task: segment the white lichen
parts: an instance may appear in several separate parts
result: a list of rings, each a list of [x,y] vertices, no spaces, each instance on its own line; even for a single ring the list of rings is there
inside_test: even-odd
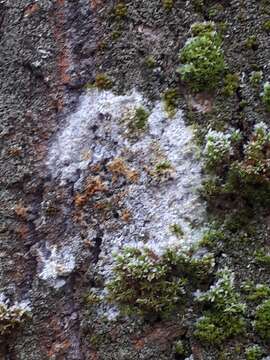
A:
[[[200,239],[202,231],[201,225],[204,219],[205,206],[201,201],[197,191],[201,184],[201,165],[197,157],[198,150],[193,142],[193,132],[191,127],[186,126],[183,111],[179,109],[173,118],[169,118],[161,101],[151,105],[142,95],[135,91],[128,95],[118,96],[109,91],[102,91],[92,90],[81,96],[77,110],[67,120],[67,124],[57,136],[50,149],[47,163],[53,177],[63,185],[69,182],[73,183],[74,189],[79,189],[87,176],[89,176],[88,167],[101,161],[107,163],[117,158],[124,158],[129,154],[129,167],[136,170],[139,174],[138,182],[126,184],[126,195],[122,205],[131,211],[132,217],[130,222],[114,228],[114,230],[104,222],[99,224],[103,233],[98,265],[100,271],[105,277],[109,277],[113,260],[112,253],[120,251],[124,246],[138,246],[145,245],[160,255],[166,248],[176,245],[184,249]],[[149,111],[146,128],[135,141],[127,136],[127,122],[122,120],[135,109],[141,107]],[[155,173],[156,166],[161,160],[171,164],[170,176],[162,183],[162,174]],[[40,277],[53,279],[57,277],[56,264],[47,263]],[[180,237],[172,233],[171,228],[172,224],[178,224],[184,234]]]
[[[47,250],[44,254],[40,249],[39,252],[39,258],[41,265],[42,269],[38,275],[40,279],[44,280],[48,282],[56,288],[62,287],[65,283],[65,278],[74,270],[75,266],[75,259],[71,249],[66,247],[58,250],[56,246],[52,246],[49,250],[49,256],[46,256]]]

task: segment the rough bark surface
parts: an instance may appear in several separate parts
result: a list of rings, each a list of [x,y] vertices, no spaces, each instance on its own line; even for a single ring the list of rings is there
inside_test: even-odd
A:
[[[117,309],[109,305],[95,306],[86,301],[92,287],[102,292],[111,272],[113,250],[120,251],[124,245],[137,242],[160,244],[167,241],[178,241],[167,230],[181,215],[184,229],[199,226],[205,219],[206,205],[192,189],[201,185],[201,166],[195,155],[196,149],[191,143],[191,131],[187,126],[193,113],[197,123],[226,121],[245,130],[254,120],[270,122],[258,95],[251,91],[248,78],[252,70],[263,70],[266,81],[270,73],[269,60],[270,56],[269,35],[262,25],[269,17],[261,1],[205,1],[202,10],[197,9],[194,1],[175,0],[171,10],[165,10],[162,0],[127,0],[127,14],[115,16],[117,1],[87,0],[0,0],[0,112],[1,116],[0,207],[0,290],[11,303],[29,301],[32,317],[9,334],[0,335],[0,358],[7,360],[58,360],[185,359],[175,352],[174,343],[181,339],[188,343],[189,355],[196,359],[245,359],[246,338],[239,340],[240,351],[236,353],[237,341],[233,340],[225,345],[227,352],[222,358],[219,351],[205,347],[194,338],[191,329],[182,318],[145,320],[137,317],[116,317]],[[189,37],[191,24],[210,19],[227,25],[223,46],[230,72],[239,74],[242,84],[232,98],[210,93],[193,96],[175,71],[179,63],[179,52]],[[240,257],[236,248],[222,250],[216,254],[216,265],[229,265],[236,273],[239,284],[246,277],[257,282],[269,282],[267,272],[249,263],[244,245]],[[126,122],[121,123],[122,109],[130,103],[144,106],[150,111],[149,130],[132,134]],[[162,93],[170,87],[179,89],[178,113],[170,120],[162,108]],[[91,86],[100,72],[112,80],[110,98],[104,100]],[[157,174],[156,165],[168,160],[174,165],[167,173]],[[256,34],[257,45],[246,47],[246,38]],[[210,17],[209,9],[218,4],[224,7]],[[215,204],[215,211],[232,211],[223,204]],[[186,241],[201,236],[201,232],[192,231]],[[267,227],[262,242],[267,248],[268,232]],[[243,111],[238,109],[243,100],[249,103]],[[84,130],[77,135],[77,126]],[[156,59],[154,66],[149,57]],[[266,353],[270,345],[264,344]]]

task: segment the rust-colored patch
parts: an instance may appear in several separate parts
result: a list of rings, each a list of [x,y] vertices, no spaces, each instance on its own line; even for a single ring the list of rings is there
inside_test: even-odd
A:
[[[69,64],[69,55],[66,47],[64,46],[61,50],[59,55],[58,62],[58,67],[60,71],[60,75],[61,83],[65,85],[69,83],[70,79],[70,75],[68,74]]]
[[[40,10],[40,6],[36,3],[34,4],[30,4],[30,5],[26,7],[24,14],[25,17],[30,16],[39,11]]]
[[[70,341],[66,339],[67,340],[65,340],[61,342],[57,342],[53,343],[51,348],[49,349],[48,354],[50,358],[55,357],[55,355],[60,355],[65,354],[70,347],[71,345]]]
[[[139,176],[136,170],[130,170],[127,166],[124,160],[120,158],[115,158],[113,161],[108,164],[108,168],[114,176],[114,181],[116,180],[118,176],[125,176],[128,180],[132,182],[136,182],[137,181]]]
[[[23,219],[26,219],[27,217],[28,208],[23,206],[22,204],[19,204],[15,206],[14,210],[17,216]]]
[[[142,337],[133,339],[133,344],[136,350],[141,350],[145,345],[150,344],[156,344],[164,348],[170,344],[171,344],[172,340],[173,340],[185,334],[185,329],[177,325],[165,324],[161,325],[158,325],[145,332]]]
[[[104,183],[103,184],[100,178],[101,177],[93,177],[95,178],[90,178],[90,179],[87,184],[85,191],[81,194],[78,194],[76,195],[74,200],[76,208],[77,207],[83,207],[93,195],[99,192],[102,192],[107,190],[107,188]]]
[[[27,224],[23,224],[19,226],[16,229],[16,233],[20,239],[25,240],[26,240],[30,233],[30,230],[28,225]]]
[[[90,7],[94,10],[103,4],[103,0],[90,0]]]
[[[17,157],[21,155],[22,151],[21,153],[21,149],[15,146],[13,147],[11,147],[8,151],[9,155],[13,157]]]
[[[90,350],[90,352],[91,353],[87,354],[87,360],[99,360],[99,356],[97,352],[95,351]]]
[[[125,209],[121,214],[121,218],[123,221],[128,223],[131,219],[132,216],[131,215],[130,211],[127,209]]]
[[[70,76],[68,73],[70,66],[70,56],[66,42],[66,38],[64,29],[65,19],[64,8],[65,4],[65,0],[56,0],[57,8],[54,14],[53,19],[53,27],[54,35],[59,51],[59,53],[57,61],[59,73],[59,77],[60,85],[64,85],[68,84],[70,80]]]

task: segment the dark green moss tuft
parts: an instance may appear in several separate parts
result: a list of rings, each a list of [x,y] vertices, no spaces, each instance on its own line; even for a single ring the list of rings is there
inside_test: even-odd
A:
[[[221,47],[222,43],[220,36],[214,31],[203,31],[196,36],[191,38],[180,52],[180,59],[182,64],[178,70],[182,80],[188,84],[194,92],[214,89],[221,79],[225,69],[225,64],[223,52]],[[203,24],[203,28],[207,25]]]

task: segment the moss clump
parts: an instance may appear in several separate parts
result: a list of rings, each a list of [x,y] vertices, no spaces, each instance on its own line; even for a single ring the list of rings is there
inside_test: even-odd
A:
[[[263,122],[255,125],[254,130],[249,139],[243,144],[243,140],[239,131],[233,131],[225,133],[210,130],[206,137],[206,144],[204,152],[205,160],[205,168],[208,173],[213,177],[205,183],[204,194],[207,198],[223,195],[229,197],[233,196],[250,208],[261,207],[267,207],[270,203],[270,154],[268,150],[270,146],[270,132],[267,126]],[[243,150],[240,154],[239,147],[243,146]]]
[[[118,3],[114,8],[114,12],[115,16],[119,19],[121,19],[127,16],[128,10],[126,4],[122,2]]]
[[[248,348],[247,348],[245,352],[246,354],[246,360],[261,360],[263,356],[263,352],[260,346],[256,345],[253,346]]]
[[[198,301],[203,303],[209,309],[204,312],[203,317],[198,320],[195,326],[195,336],[203,343],[214,345],[220,345],[227,339],[245,332],[245,325],[244,316],[246,305],[240,302],[240,295],[236,292],[234,284],[234,275],[228,270],[226,269],[219,273],[219,279],[216,284],[209,289],[209,290],[198,297]]]
[[[266,251],[262,250],[257,250],[255,254],[255,259],[258,264],[265,267],[270,268],[270,254],[264,252]]]
[[[195,11],[200,12],[202,12],[204,9],[204,0],[192,0],[192,4],[195,10]]]
[[[204,22],[200,23],[195,23],[192,25],[191,26],[191,31],[193,36],[197,36],[201,35],[205,33],[207,34],[207,33],[215,31],[215,26],[214,22]]]
[[[124,33],[120,30],[114,30],[113,32],[112,30],[111,37],[114,41],[115,40],[119,39],[122,35]]]
[[[184,236],[184,233],[180,225],[175,223],[176,224],[172,224],[170,227],[171,233],[177,237],[180,238]]]
[[[209,230],[204,233],[202,238],[199,244],[201,247],[205,247],[211,249],[215,247],[217,243],[224,240],[225,236],[223,231],[222,230],[212,229],[213,230]]]
[[[164,104],[165,110],[167,113],[169,117],[173,117],[175,115],[177,107],[178,107],[179,95],[179,90],[176,88],[171,88],[173,89],[168,89],[164,92],[163,97]]]
[[[262,339],[266,340],[270,340],[270,300],[267,300],[257,307],[255,317],[255,321],[254,325],[257,332],[261,337]]]
[[[146,248],[142,249],[126,248],[123,253],[116,258],[116,264],[114,268],[114,277],[108,285],[109,295],[109,300],[118,303],[125,313],[136,313],[142,315],[162,315],[167,316],[171,314],[177,307],[181,307],[187,300],[190,295],[190,290],[198,287],[201,282],[204,282],[213,266],[213,257],[209,255],[201,258],[193,257],[185,253],[173,249],[167,250],[162,256],[157,256],[154,252]]]
[[[6,335],[10,334],[12,330],[20,326],[26,319],[26,318],[30,316],[30,310],[26,305],[22,304],[15,304],[12,306],[8,306],[7,302],[0,301],[0,335]]]
[[[156,166],[156,172],[161,173],[167,172],[167,171],[172,169],[172,165],[170,161],[166,160],[168,161],[164,160],[166,161],[159,162]]]
[[[150,55],[149,56],[145,58],[145,62],[146,66],[150,69],[152,69],[156,67],[157,63],[154,57]]]
[[[262,100],[264,104],[267,111],[270,111],[270,83],[268,82],[267,81],[264,85],[262,96]]]
[[[213,19],[214,18],[223,13],[224,11],[224,6],[223,8],[222,4],[218,4],[214,5],[209,9],[208,14],[209,18]]]
[[[220,132],[222,131],[217,131],[210,129],[206,136],[206,144],[203,152],[204,156],[205,167],[208,172],[216,172],[218,168],[224,164],[228,164],[233,154],[233,144],[238,142],[241,138],[241,133],[237,130],[230,131],[226,133]]]
[[[183,355],[183,357],[186,353],[185,347],[182,341],[180,340],[176,342],[174,348],[175,353],[178,355]]]
[[[174,0],[162,0],[163,6],[166,10],[171,10],[173,6],[174,2]]]
[[[257,87],[260,83],[262,79],[263,75],[262,71],[253,71],[251,74],[250,79],[249,79],[251,84],[253,87]]]
[[[256,286],[252,286],[247,289],[246,290],[248,294],[247,295],[247,300],[254,302],[260,301],[270,297],[270,288],[268,285],[262,284],[257,284]]]
[[[147,111],[142,107],[137,107],[135,111],[134,122],[134,127],[139,130],[144,130],[146,127],[149,116],[149,112]]]
[[[91,305],[96,305],[102,302],[102,297],[97,294],[96,292],[92,291],[88,292],[90,293],[85,294],[84,299],[85,303]]]
[[[245,46],[247,49],[256,50],[257,50],[259,46],[258,41],[256,35],[251,35],[253,36],[249,36],[246,40],[245,42]]]
[[[98,89],[103,90],[107,90],[112,88],[112,82],[110,78],[105,74],[104,73],[100,73],[96,75],[95,81],[95,85]]]
[[[262,26],[263,30],[267,31],[265,32],[270,32],[270,20],[268,20],[264,22]]]
[[[239,87],[239,84],[240,80],[238,74],[228,74],[225,76],[223,92],[225,96],[233,96],[236,92]]]
[[[245,146],[244,153],[244,158],[241,162],[237,162],[233,165],[234,171],[238,171],[238,175],[244,183],[263,184],[269,183],[270,177],[269,157],[270,155],[268,150],[270,146],[270,133],[267,127],[264,123],[260,123],[255,125],[254,131],[252,136],[249,141]]]
[[[180,53],[180,58],[182,65],[178,70],[182,80],[189,84],[192,90],[197,92],[200,91],[214,89],[220,81],[225,69],[225,64],[223,52],[221,47],[222,43],[220,36],[214,31],[207,31],[203,30],[202,32],[188,40],[184,47]],[[204,30],[207,25],[203,22],[202,27]]]

